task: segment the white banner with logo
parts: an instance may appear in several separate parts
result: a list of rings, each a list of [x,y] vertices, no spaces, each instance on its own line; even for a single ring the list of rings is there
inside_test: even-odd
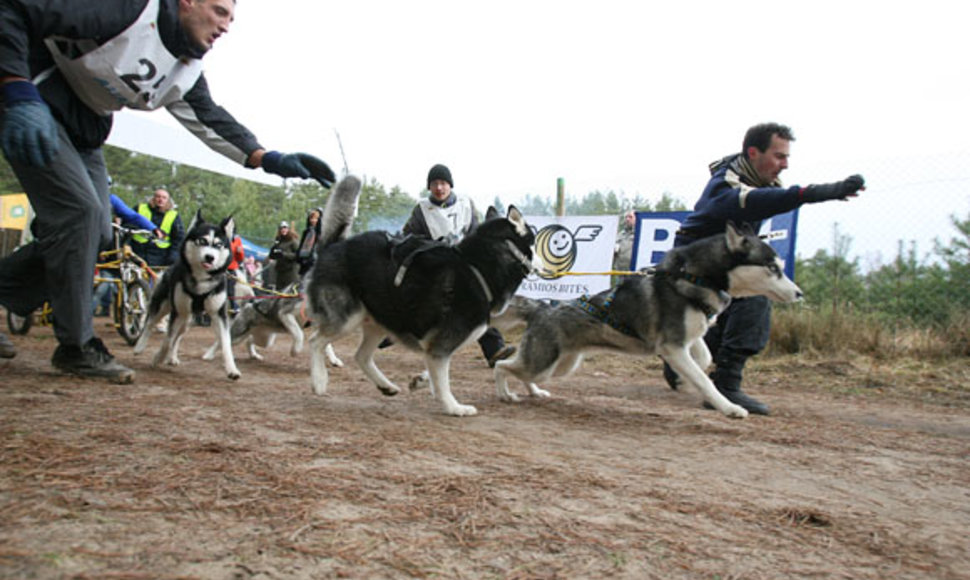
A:
[[[522,296],[539,299],[567,300],[586,294],[593,294],[609,289],[611,280],[609,275],[598,273],[611,271],[618,223],[618,216],[572,216],[560,217],[538,216],[525,216],[526,221],[536,234],[535,250],[542,262],[543,268],[539,276],[531,275],[523,281],[516,293]]]

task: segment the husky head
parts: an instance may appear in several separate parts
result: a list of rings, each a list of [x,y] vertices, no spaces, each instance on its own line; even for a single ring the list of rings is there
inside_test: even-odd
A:
[[[507,246],[522,268],[525,276],[539,271],[543,266],[542,261],[534,251],[535,237],[533,230],[529,227],[520,211],[514,206],[509,207],[506,217],[503,219],[495,208],[490,206],[486,213],[485,220],[479,227],[480,231],[501,231],[500,236],[505,238]]]
[[[182,258],[194,273],[214,275],[225,271],[231,260],[231,253],[230,244],[234,234],[234,221],[231,216],[226,218],[218,225],[205,222],[199,209],[194,217],[187,231],[181,250]]]
[[[802,292],[798,286],[783,273],[784,264],[772,247],[747,228],[742,230],[729,222],[727,227],[726,236],[727,247],[737,265],[728,272],[728,293],[734,297],[762,295],[779,302],[792,302],[802,298]]]

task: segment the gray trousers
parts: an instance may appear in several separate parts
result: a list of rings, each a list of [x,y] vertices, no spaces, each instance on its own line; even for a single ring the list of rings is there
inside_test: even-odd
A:
[[[51,165],[40,168],[9,161],[27,195],[36,216],[32,228],[36,240],[0,262],[0,303],[16,312],[37,302],[39,296],[50,300],[54,313],[54,333],[60,345],[81,346],[93,337],[92,310],[93,275],[99,249],[111,241],[108,177],[101,149],[80,151],[73,146],[63,128],[59,126],[59,151]]]

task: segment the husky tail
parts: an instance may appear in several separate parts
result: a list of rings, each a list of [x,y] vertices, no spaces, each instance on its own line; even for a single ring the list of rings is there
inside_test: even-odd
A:
[[[334,186],[327,201],[323,212],[320,239],[317,247],[323,247],[337,241],[348,237],[357,213],[358,198],[362,188],[362,181],[355,176],[348,175]]]

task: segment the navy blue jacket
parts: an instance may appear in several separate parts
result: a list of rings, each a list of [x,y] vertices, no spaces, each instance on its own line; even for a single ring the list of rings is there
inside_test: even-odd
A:
[[[784,187],[755,187],[744,177],[731,169],[731,162],[738,156],[733,156],[714,163],[711,168],[712,176],[695,206],[684,222],[675,239],[675,247],[684,245],[705,237],[725,232],[728,219],[738,225],[749,224],[756,233],[760,228],[762,221],[775,215],[785,213],[801,206],[804,202],[800,194],[802,188],[798,186]]]

